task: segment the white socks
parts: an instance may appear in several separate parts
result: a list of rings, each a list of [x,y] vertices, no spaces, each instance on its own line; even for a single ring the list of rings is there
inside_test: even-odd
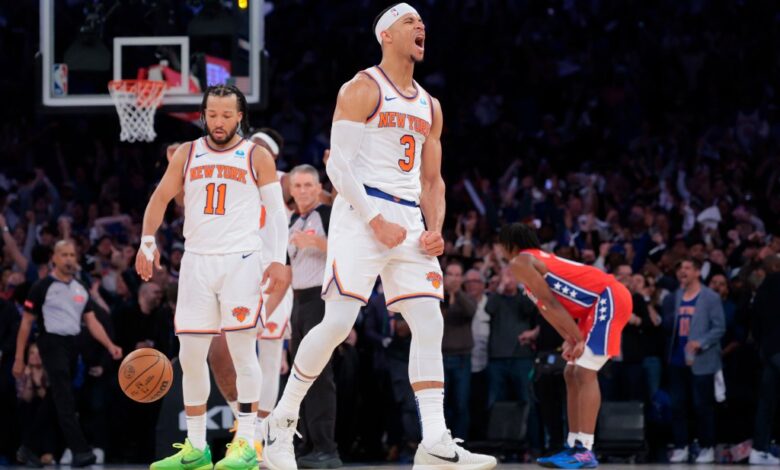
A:
[[[259,442],[262,442],[263,438],[262,431],[262,425],[263,421],[267,418],[262,418],[258,415],[256,418],[255,431],[255,440]]]
[[[186,416],[187,430],[187,437],[194,448],[201,450],[206,448],[206,413],[198,416]]]
[[[281,398],[275,410],[275,416],[282,416],[298,419],[300,405],[308,390],[329,361],[335,348],[345,340],[353,327],[361,306],[360,302],[353,300],[346,301],[327,301],[323,320],[305,335],[298,348],[290,376]]]
[[[423,437],[422,442],[424,447],[429,448],[438,443],[447,430],[445,422],[443,406],[444,398],[444,392],[443,388],[434,388],[421,390],[415,393],[421,424]]]
[[[587,450],[592,450],[593,446],[594,439],[594,435],[593,434],[589,434],[581,433],[582,432],[578,433],[578,439]]]
[[[255,435],[255,425],[257,418],[256,412],[251,412],[247,413],[239,412],[237,417],[238,423],[236,437],[245,439],[247,442],[252,443]]]
[[[275,416],[284,416],[298,419],[300,405],[309,389],[317,378],[307,377],[299,373],[297,369],[294,365],[282,396],[275,409]]]
[[[236,419],[237,420],[239,415],[238,406],[238,402],[237,400],[235,401],[229,401],[227,402],[233,414],[235,420]]]
[[[579,441],[587,450],[592,450],[594,439],[594,435],[590,434],[569,432],[567,438],[567,444],[572,448],[576,447],[575,441]]]

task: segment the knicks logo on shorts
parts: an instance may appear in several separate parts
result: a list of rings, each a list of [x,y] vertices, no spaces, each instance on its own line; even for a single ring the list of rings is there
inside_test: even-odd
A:
[[[246,307],[240,306],[241,307],[237,307],[232,310],[232,315],[240,322],[244,322],[251,311]]]
[[[272,335],[278,327],[277,323],[271,322],[266,325],[266,330],[268,330]]]
[[[442,282],[442,278],[441,274],[434,272],[429,272],[426,276],[426,280],[432,283],[433,287],[437,289],[441,286]]]

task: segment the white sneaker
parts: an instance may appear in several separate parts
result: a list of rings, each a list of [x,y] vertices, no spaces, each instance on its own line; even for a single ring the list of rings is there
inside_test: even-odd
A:
[[[768,452],[752,449],[750,453],[749,462],[750,465],[780,465],[780,459]]]
[[[714,458],[714,449],[711,447],[707,448],[702,448],[699,453],[696,459],[695,458],[695,463],[713,463],[715,459]]]
[[[105,453],[103,449],[101,448],[94,448],[93,451],[96,456],[96,460],[95,464],[98,465],[103,465],[105,462]]]
[[[413,470],[488,470],[493,468],[497,465],[497,461],[495,457],[487,455],[471,453],[458,445],[462,440],[452,438],[448,430],[442,437],[440,441],[428,449],[421,443],[416,452],[414,460]]]
[[[59,465],[71,465],[73,459],[73,455],[71,450],[70,448],[66,448],[63,453],[61,458],[59,462]]]
[[[297,418],[275,417],[273,413],[265,418],[262,423],[263,449],[263,457],[264,465],[272,470],[297,470],[297,464],[294,451],[293,442],[294,437],[297,433],[296,429],[298,420]]]
[[[688,447],[686,447],[679,449],[678,448],[674,449],[669,459],[670,463],[687,463],[689,456]]]

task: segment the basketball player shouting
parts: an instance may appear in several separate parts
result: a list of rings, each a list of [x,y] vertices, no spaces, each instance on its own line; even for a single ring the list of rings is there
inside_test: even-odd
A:
[[[555,455],[538,459],[540,465],[551,468],[595,468],[599,464],[592,450],[595,427],[601,400],[597,374],[610,357],[619,355],[622,331],[632,313],[632,298],[628,290],[613,277],[593,267],[580,264],[541,250],[539,241],[533,229],[526,224],[517,223],[502,227],[499,240],[511,259],[510,268],[517,281],[523,284],[527,294],[537,305],[541,313],[564,339],[563,356],[568,362],[564,374],[567,391],[567,407],[569,431],[567,449]]]
[[[155,243],[155,234],[161,223],[167,204],[184,189],[185,226],[185,252],[182,263],[174,325],[180,342],[180,358],[183,374],[183,394],[187,425],[187,438],[176,454],[151,465],[152,470],[206,470],[212,467],[211,454],[206,441],[206,405],[210,387],[207,357],[212,336],[224,332],[237,375],[238,407],[238,428],[235,441],[230,444],[225,458],[216,464],[216,468],[238,470],[258,468],[256,453],[252,444],[261,376],[256,354],[257,325],[263,304],[260,280],[269,283],[266,292],[274,292],[285,277],[284,266],[287,233],[281,188],[278,182],[273,157],[265,150],[242,138],[236,131],[247,122],[246,99],[237,87],[219,85],[205,90],[201,113],[208,136],[179,146],[159,185],[152,195],[145,212],[141,245],[136,261],[136,270],[145,281],[150,280],[154,268],[159,268],[159,255]],[[262,246],[260,234],[261,201],[258,197],[258,185],[262,202],[267,208],[267,228],[275,233],[273,262],[263,269],[260,253]]]
[[[264,462],[273,470],[297,469],[293,441],[301,401],[337,346],[347,337],[362,305],[366,304],[377,276],[381,276],[389,306],[403,314],[412,331],[409,365],[410,380],[417,399],[424,437],[415,456],[415,467],[419,469],[457,468],[488,469],[497,465],[494,457],[467,452],[455,442],[446,428],[443,411],[443,371],[441,347],[443,323],[439,302],[442,298],[442,275],[436,256],[442,254],[444,245],[441,234],[444,212],[444,183],[440,173],[442,117],[441,106],[413,80],[414,65],[424,57],[425,27],[414,7],[401,2],[382,12],[375,21],[374,32],[382,48],[382,60],[379,65],[360,72],[342,87],[338,95],[331,133],[331,151],[326,171],[338,193],[333,207],[327,251],[327,264],[323,286],[326,309],[323,321],[305,336],[300,346],[284,394],[272,414],[263,422]]]

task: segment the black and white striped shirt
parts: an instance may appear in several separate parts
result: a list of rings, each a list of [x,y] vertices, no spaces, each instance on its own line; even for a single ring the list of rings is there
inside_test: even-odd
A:
[[[322,286],[326,261],[326,252],[313,247],[300,249],[292,244],[288,244],[288,253],[292,270],[292,288],[296,290]],[[289,232],[290,236],[299,231],[320,236],[327,237],[327,232],[331,207],[324,205],[320,205],[307,214],[302,215],[294,214],[292,217]]]

